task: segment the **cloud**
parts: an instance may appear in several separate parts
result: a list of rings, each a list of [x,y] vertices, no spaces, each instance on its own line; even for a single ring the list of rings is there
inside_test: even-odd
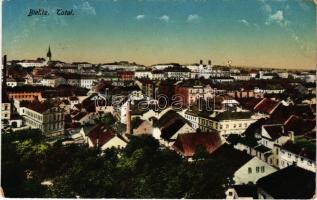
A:
[[[200,22],[201,18],[199,15],[195,14],[192,14],[188,16],[186,22],[191,23],[196,23]]]
[[[145,15],[137,15],[135,19],[137,20],[141,20],[145,18]]]
[[[272,22],[274,22],[280,25],[281,26],[286,26],[290,23],[289,22],[288,20],[285,20],[284,15],[282,10],[277,10],[276,13],[270,15],[267,21],[266,22],[267,26],[268,25]]]
[[[261,3],[259,4],[262,4],[261,8],[267,13],[271,13],[272,12],[272,8],[271,7],[267,2],[266,0],[256,0]]]
[[[244,19],[240,19],[242,20],[239,20],[239,22],[247,26],[249,26],[250,25],[248,21]]]
[[[162,15],[164,16],[159,17],[159,20],[165,22],[169,22],[170,18],[170,17],[166,15]]]
[[[90,5],[88,1],[84,2],[83,4],[79,5],[75,5],[73,6],[75,10],[79,10],[79,12],[82,12],[89,15],[96,15],[96,13],[95,8]]]

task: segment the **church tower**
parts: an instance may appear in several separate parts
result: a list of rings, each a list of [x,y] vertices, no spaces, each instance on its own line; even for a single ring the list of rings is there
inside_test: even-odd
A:
[[[47,54],[47,56],[49,59],[50,62],[51,60],[52,54],[51,53],[50,46],[49,46]]]

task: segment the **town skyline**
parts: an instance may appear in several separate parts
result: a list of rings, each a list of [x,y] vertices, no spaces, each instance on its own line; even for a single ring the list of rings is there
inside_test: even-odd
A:
[[[315,68],[316,55],[315,46],[315,4],[311,1],[292,1],[288,0],[276,1],[265,0],[245,1],[244,5],[228,0],[219,0],[212,3],[205,1],[138,1],[124,2],[119,0],[113,1],[73,1],[61,2],[57,1],[43,2],[33,0],[28,2],[18,1],[3,1],[3,26],[6,27],[3,32],[3,54],[7,54],[11,59],[35,59],[41,55],[45,56],[49,43],[53,52],[53,59],[71,62],[87,61],[93,63],[105,63],[123,60],[143,64],[147,66],[160,63],[168,63],[172,62],[184,64],[196,63],[201,59],[205,61],[212,60],[213,65],[227,65],[228,60],[232,60],[232,66],[268,68],[311,69]],[[38,9],[42,8],[51,13],[47,16],[27,16],[30,8]],[[53,13],[58,7],[73,10],[75,16],[58,16]],[[244,9],[245,4],[252,9]],[[178,12],[173,12],[173,7],[177,8]]]

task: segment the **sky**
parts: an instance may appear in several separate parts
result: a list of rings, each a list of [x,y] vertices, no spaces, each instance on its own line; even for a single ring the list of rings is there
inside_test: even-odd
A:
[[[201,58],[206,62],[210,59],[213,64],[226,65],[230,60],[232,65],[238,66],[315,69],[316,63],[316,22],[315,5],[312,0],[87,0],[4,0],[2,7],[2,46],[3,54],[7,54],[9,60],[14,59],[35,59],[39,57],[45,57],[49,44],[52,52],[52,59],[70,62],[81,61],[86,61],[94,63],[104,63],[123,60],[148,65],[160,63],[178,62],[183,64],[190,63],[197,63]],[[49,16],[27,16],[30,9],[44,9],[49,12]],[[73,9],[74,15],[70,16],[60,16],[56,14],[56,9]]]

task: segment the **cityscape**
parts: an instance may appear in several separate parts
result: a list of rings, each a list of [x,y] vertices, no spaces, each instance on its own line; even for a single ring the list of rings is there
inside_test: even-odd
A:
[[[152,198],[177,199],[316,199],[316,81],[315,22],[315,2],[300,0],[250,0],[240,1],[222,0],[126,1],[118,0],[60,1],[54,0],[49,2],[13,0],[3,2],[3,33],[1,79],[1,197],[12,198],[94,198],[147,199]],[[12,13],[15,8],[19,14]]]

